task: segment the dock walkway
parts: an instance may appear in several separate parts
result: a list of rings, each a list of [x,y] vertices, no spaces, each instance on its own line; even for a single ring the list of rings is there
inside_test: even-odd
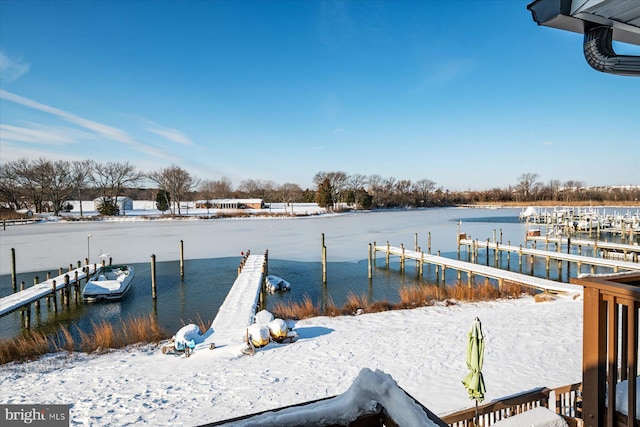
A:
[[[640,263],[636,263],[627,261],[585,256],[565,253],[556,251],[548,251],[501,244],[495,242],[465,239],[460,239],[459,244],[464,245],[470,248],[474,247],[479,248],[485,248],[497,251],[504,251],[521,255],[537,256],[547,259],[554,259],[560,261],[567,261],[576,263],[579,266],[586,264],[594,266],[608,267],[617,272],[621,269],[631,271],[640,271]]]
[[[468,273],[467,277],[470,284],[473,276],[478,275],[498,280],[500,286],[503,282],[507,282],[524,285],[547,291],[565,293],[582,293],[582,287],[571,284],[535,277],[478,264],[448,258],[405,249],[401,247],[385,246],[374,246],[375,252],[381,252],[399,256],[404,260],[408,259],[415,260],[421,263],[433,264],[439,266],[443,269],[443,277],[445,269],[449,268]]]
[[[612,251],[623,254],[625,258],[629,255],[637,261],[640,255],[640,246],[636,244],[635,245],[602,241],[598,240],[572,238],[541,236],[526,236],[526,241],[540,242],[544,242],[547,247],[549,242],[561,246],[570,244],[570,245],[579,247],[579,255],[582,247],[587,247],[594,248],[596,254],[599,248],[607,251]]]
[[[79,268],[74,269],[52,278],[48,279],[33,286],[1,298],[0,299],[0,317],[27,306],[32,303],[53,294],[54,290],[53,282],[55,281],[55,292],[65,288],[65,276],[69,275],[69,286],[76,285],[76,272],[78,281],[87,278],[87,273],[82,270],[88,266]],[[96,265],[88,265],[89,275],[92,275],[96,268]],[[101,267],[98,264],[98,269]]]
[[[215,343],[215,345],[244,342],[246,328],[253,324],[263,285],[266,269],[267,255],[258,255],[250,254],[245,260],[238,276],[215,317],[210,328],[205,334],[205,344]]]

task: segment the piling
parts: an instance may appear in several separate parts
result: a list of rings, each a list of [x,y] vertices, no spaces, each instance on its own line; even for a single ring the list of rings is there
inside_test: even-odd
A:
[[[401,254],[400,265],[400,269],[403,273],[404,272],[405,264],[405,249],[403,244],[401,242],[400,248],[401,246]]]
[[[386,241],[386,268],[389,269],[390,253],[390,246],[389,241]]]
[[[36,300],[35,302],[36,314],[39,314],[40,310],[40,300]],[[38,276],[35,276],[34,279],[34,286],[40,283]]]
[[[183,240],[180,240],[180,275],[183,280],[184,278],[184,244]]]
[[[12,288],[14,293],[17,292],[17,286],[16,265],[16,261],[15,248],[11,248],[11,253],[12,273]]]
[[[427,246],[428,252],[426,253],[431,254],[431,232],[428,232],[428,248]]]
[[[157,299],[157,292],[156,271],[156,255],[152,253],[151,258],[151,270],[152,292],[152,299],[155,300]]]
[[[65,274],[64,279],[63,300],[64,305],[67,307],[71,306],[70,305],[70,278],[68,274]]]
[[[368,279],[372,279],[372,246],[370,242],[368,245]]]
[[[323,232],[321,236],[322,252],[322,278],[323,284],[327,284],[327,249],[325,245],[325,236]]]
[[[55,315],[56,314],[58,313],[57,301],[56,280],[53,280],[52,283],[52,302]]]

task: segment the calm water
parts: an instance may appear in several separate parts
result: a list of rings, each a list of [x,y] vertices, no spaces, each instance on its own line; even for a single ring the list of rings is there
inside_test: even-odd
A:
[[[136,274],[131,292],[120,302],[82,304],[70,310],[60,310],[59,314],[49,313],[43,299],[41,313],[32,312],[32,324],[43,330],[53,330],[61,323],[75,331],[77,327],[83,330],[91,330],[91,324],[104,321],[117,323],[128,318],[156,314],[159,323],[166,331],[172,333],[187,323],[195,323],[201,318],[208,325],[213,319],[236,277],[240,256],[221,258],[186,260],[184,281],[180,278],[178,261],[157,263],[157,299],[154,303],[151,294],[150,263],[134,263]],[[366,295],[371,301],[380,300],[398,301],[398,287],[436,281],[434,266],[425,266],[423,276],[419,277],[414,262],[407,261],[405,273],[400,272],[398,259],[392,257],[390,267],[386,269],[384,255],[378,254],[372,280],[367,278],[367,260],[328,263],[327,284],[322,284],[322,263],[269,259],[269,273],[283,277],[291,283],[292,289],[286,293],[267,295],[267,310],[279,302],[300,301],[307,295],[319,306],[330,300],[340,307],[344,304],[349,294]],[[525,228],[517,219],[517,210],[498,211],[474,210],[471,217],[459,216],[460,211],[450,211],[438,219],[442,229],[454,230],[458,221],[465,223],[464,231],[472,230],[481,239],[492,238],[494,233],[499,240],[504,228],[504,242],[511,238],[513,244],[522,244]],[[18,311],[0,319],[0,338],[7,338],[21,333],[21,316]],[[565,280],[576,275],[575,267],[567,268],[564,262],[561,272],[554,261],[549,278]],[[46,270],[19,274],[16,280],[31,285],[35,276],[46,277]],[[505,254],[497,266],[515,271],[519,268],[517,257],[513,254],[510,263]],[[0,297],[11,293],[11,275],[2,275],[0,279]],[[540,260],[534,266],[536,275],[545,277],[544,261]],[[447,284],[457,282],[457,277],[453,271],[447,271]],[[434,241],[432,252],[443,246],[451,249],[451,244],[443,245]],[[457,258],[457,251],[440,253],[446,257]],[[479,253],[479,263],[487,263],[484,251]],[[531,266],[527,261],[523,266],[523,273],[530,273]],[[463,248],[461,258],[467,261],[467,254]],[[495,266],[492,253],[488,263]],[[405,243],[406,247],[413,248],[413,242]],[[412,229],[415,224],[402,224]],[[399,241],[390,243],[399,246]],[[361,257],[366,257],[366,248]]]

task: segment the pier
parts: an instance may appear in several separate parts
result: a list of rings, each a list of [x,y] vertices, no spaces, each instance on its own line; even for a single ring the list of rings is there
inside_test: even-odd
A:
[[[466,273],[469,287],[473,285],[473,277],[477,275],[497,280],[500,287],[506,282],[523,285],[546,291],[558,293],[582,293],[582,288],[574,285],[531,276],[487,266],[464,261],[456,260],[436,255],[426,254],[420,251],[406,250],[403,246],[397,247],[391,246],[387,243],[385,246],[373,245],[373,257],[375,260],[377,251],[386,254],[386,265],[389,266],[389,256],[394,255],[400,257],[400,263],[401,269],[404,269],[405,262],[407,259],[416,261],[421,275],[423,270],[423,264],[430,264],[435,265],[440,269],[443,283],[444,283],[446,269],[452,269],[457,270],[459,281],[462,272]]]
[[[522,256],[539,257],[546,259],[546,270],[549,271],[549,263],[551,259],[570,262],[577,264],[579,274],[583,263],[591,266],[591,272],[594,273],[595,266],[612,268],[615,273],[620,270],[635,271],[640,271],[640,263],[617,260],[595,257],[590,257],[560,252],[561,247],[558,244],[556,252],[528,248],[520,246],[516,246],[500,244],[496,242],[473,240],[464,238],[463,233],[458,240],[458,246],[467,246],[467,250],[473,260],[477,259],[477,248],[485,248],[487,251],[487,261],[489,257],[489,250],[493,250],[497,260],[500,256],[500,252],[517,253],[520,265],[522,265]]]
[[[535,246],[538,242],[545,242],[545,250],[548,250],[549,243],[555,244],[556,251],[560,247],[565,246],[569,247],[569,252],[572,246],[576,246],[578,250],[578,255],[582,255],[582,247],[592,248],[594,256],[597,256],[598,250],[602,251],[603,258],[615,258],[619,257],[624,260],[629,260],[634,262],[638,262],[640,257],[640,246],[636,244],[632,245],[628,244],[608,242],[598,240],[584,239],[527,235],[525,241],[533,241]]]
[[[231,342],[238,343],[243,342],[245,335],[246,328],[252,324],[258,307],[261,303],[264,280],[267,274],[268,266],[268,253],[257,255],[247,253],[240,264],[238,276],[215,317],[210,328],[205,334],[205,341],[207,345],[214,342],[218,347],[220,342],[227,343]]]
[[[70,306],[71,294],[71,289],[75,289],[75,300],[79,300],[81,280],[87,279],[97,271],[101,266],[94,264],[74,269],[70,267],[68,272],[62,272],[57,276],[35,284],[31,287],[22,289],[0,299],[0,317],[7,315],[18,310],[23,310],[26,316],[24,325],[27,330],[30,326],[31,303],[35,303],[37,311],[40,307],[40,300],[44,298],[53,303],[53,309],[57,314],[58,308],[58,292],[61,291],[61,301],[63,305]]]

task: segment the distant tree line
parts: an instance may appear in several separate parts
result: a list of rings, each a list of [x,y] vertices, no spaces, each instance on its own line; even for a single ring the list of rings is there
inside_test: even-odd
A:
[[[639,201],[640,188],[587,188],[579,181],[550,180],[547,184],[540,182],[536,173],[525,173],[518,177],[516,185],[482,191],[451,192],[436,185],[434,181],[424,178],[415,182],[377,175],[348,174],[342,171],[318,172],[313,177],[314,189],[303,189],[296,183],[277,184],[270,180],[245,179],[234,189],[230,179],[225,177],[215,180],[201,180],[176,164],[144,174],[129,162],[55,161],[40,158],[35,160],[22,159],[0,164],[0,206],[9,210],[32,209],[36,212],[51,212],[56,215],[63,211],[72,209],[69,200],[99,200],[98,209],[103,216],[119,214],[117,200],[121,195],[136,199],[155,200],[158,209],[180,215],[183,203],[190,201],[235,198],[259,198],[268,203],[278,202],[283,203],[317,202],[321,206],[333,211],[345,208],[362,209],[446,206],[475,203],[526,202],[548,201],[563,202],[588,201]],[[152,183],[151,188],[140,188],[140,183]],[[80,215],[84,214],[80,203]]]

